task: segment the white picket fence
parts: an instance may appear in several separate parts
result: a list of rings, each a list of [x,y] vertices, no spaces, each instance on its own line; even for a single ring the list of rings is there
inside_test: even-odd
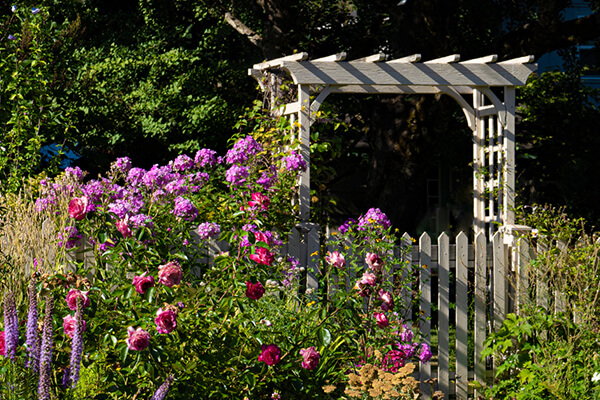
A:
[[[511,246],[505,244],[502,233],[497,232],[489,243],[483,234],[478,234],[471,243],[466,234],[460,233],[451,244],[449,235],[441,234],[434,243],[429,235],[423,234],[414,244],[408,233],[402,237],[404,246],[410,246],[410,251],[406,252],[407,261],[418,268],[418,288],[411,288],[420,292],[419,315],[411,316],[422,336],[422,341],[430,344],[434,356],[431,363],[419,365],[419,377],[424,398],[430,398],[431,384],[425,382],[435,378],[433,389],[460,400],[473,398],[476,394],[469,385],[470,380],[490,383],[493,376],[493,359],[482,359],[483,344],[490,331],[500,329],[507,313],[516,310],[528,292],[528,277],[527,268],[530,258],[529,247],[526,241],[517,241]],[[316,269],[319,265],[314,255],[319,249],[319,228],[307,226],[293,231],[283,252],[298,258],[302,264]],[[314,276],[309,276],[306,286],[316,288],[318,283]],[[405,291],[405,302],[412,294],[413,290]],[[398,246],[396,255],[404,254]]]

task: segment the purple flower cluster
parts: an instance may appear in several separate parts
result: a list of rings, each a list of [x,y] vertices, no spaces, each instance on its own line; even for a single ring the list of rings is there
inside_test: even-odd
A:
[[[116,172],[123,174],[125,177],[128,174],[132,167],[132,163],[129,157],[120,157],[122,158],[117,158],[117,159],[112,165],[112,169]]]
[[[74,333],[72,338],[71,349],[71,356],[70,361],[69,376],[66,385],[70,384],[74,388],[76,387],[79,380],[79,376],[83,351],[83,337],[84,323],[82,313],[83,315],[84,302],[82,298],[76,298],[76,309],[75,320],[76,324]]]
[[[78,167],[67,167],[65,170],[65,178],[69,178],[72,179],[77,182],[81,182],[83,180],[84,174],[82,170]]]
[[[178,218],[183,219],[187,221],[193,221],[198,215],[198,210],[191,201],[183,197],[177,197],[174,202],[175,205],[173,210],[173,214]]]
[[[14,360],[18,343],[18,320],[13,291],[7,291],[4,296],[4,322],[5,344],[5,354],[12,360]]]
[[[176,158],[172,163],[172,167],[173,171],[183,172],[194,167],[195,166],[195,162],[188,156],[184,154],[176,157]]]
[[[39,365],[39,369],[40,373],[39,377],[38,394],[40,400],[50,400],[51,367],[53,340],[53,322],[54,300],[51,294],[46,297],[46,306],[43,327]]]
[[[201,168],[207,167],[211,167],[219,163],[219,161],[216,155],[216,151],[208,149],[200,149],[196,154],[194,160],[197,166]]]
[[[378,208],[372,208],[367,211],[367,213],[359,217],[358,224],[358,230],[366,230],[370,227],[377,229],[381,228],[384,230],[388,229],[391,225],[390,221],[387,216]]]
[[[233,148],[228,151],[225,157],[226,162],[230,164],[244,164],[248,161],[250,157],[255,155],[263,151],[263,147],[250,136],[246,136],[245,138],[239,140],[234,144]]]
[[[307,163],[302,156],[294,151],[292,151],[290,155],[284,158],[284,162],[287,170],[296,172],[301,171],[306,171],[307,167]]]
[[[35,279],[31,278],[28,288],[28,295],[29,305],[26,330],[26,337],[27,359],[25,366],[31,368],[35,372],[37,372],[39,367],[39,354],[40,350],[39,345],[38,320],[38,307],[37,302],[36,283]]]
[[[63,233],[59,233],[58,238],[58,247],[64,247],[67,249],[71,249],[77,245],[82,236],[75,227],[71,226],[64,227]]]
[[[257,179],[256,183],[262,186],[265,190],[269,190],[278,180],[277,170],[275,166],[271,165],[268,170],[262,172],[260,177]]]
[[[226,172],[226,181],[230,183],[230,184],[234,186],[238,186],[246,182],[246,180],[249,176],[249,171],[247,167],[239,165],[232,165]]]
[[[199,236],[202,240],[214,239],[218,237],[221,231],[220,227],[217,223],[205,222],[198,225],[197,232]]]
[[[151,399],[152,400],[164,400],[166,397],[174,379],[173,375],[169,375],[168,377],[161,386],[160,386]]]

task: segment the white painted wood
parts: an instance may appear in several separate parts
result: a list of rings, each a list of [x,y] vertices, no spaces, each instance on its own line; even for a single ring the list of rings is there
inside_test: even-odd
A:
[[[256,64],[253,65],[253,69],[262,70],[275,67],[282,66],[283,62],[290,61],[302,61],[308,59],[308,53],[304,52],[300,52],[302,53],[298,53],[290,55]]]
[[[529,75],[536,70],[536,64],[517,64],[503,65],[499,63],[487,64],[429,63],[343,62],[294,62],[284,61],[280,67],[288,70],[295,84],[323,85],[328,84],[342,85],[361,84],[379,85],[468,86],[520,86],[524,85]]]
[[[535,60],[535,56],[531,55],[527,55],[527,56],[520,57],[503,61],[502,61],[497,64],[518,64],[533,63]]]
[[[494,310],[493,317],[494,331],[499,331],[506,316],[507,312],[507,298],[506,271],[505,246],[501,232],[496,232],[492,238],[493,256],[493,281],[494,287],[493,292]]]
[[[461,93],[456,90],[456,87],[438,86],[439,91],[448,95],[458,102],[462,109],[467,121],[469,128],[474,131],[476,128],[476,112],[461,95]]]
[[[343,61],[345,60],[347,56],[347,52],[341,52],[332,55],[312,60],[314,62],[338,62]]]
[[[414,54],[412,55],[388,61],[388,63],[412,63],[419,62],[421,59],[421,54]]]
[[[435,59],[424,62],[424,64],[437,64],[454,63],[458,62],[460,59],[460,55],[458,54],[454,54],[452,55],[451,55]]]
[[[301,222],[308,222],[310,218],[310,94],[308,85],[298,85],[298,101],[300,105],[300,111],[298,114],[300,147],[300,152],[307,166],[306,170],[300,173],[299,184],[299,194],[300,216]]]
[[[504,168],[503,175],[504,179],[503,192],[503,222],[506,224],[515,224],[515,214],[514,210],[515,204],[515,126],[515,87],[504,87],[505,94],[506,120],[505,130],[503,130],[504,148]]]
[[[419,258],[420,262],[419,267],[419,282],[421,295],[420,302],[420,306],[419,329],[421,333],[422,342],[431,345],[431,254],[431,239],[427,233],[423,233],[419,239]],[[427,397],[431,395],[431,390],[430,385],[423,382],[431,378],[431,363],[419,363],[420,383],[420,389],[422,394]]]
[[[327,86],[326,88],[321,91],[315,100],[311,103],[310,110],[311,114],[310,119],[310,124],[312,125],[316,120],[316,114],[320,108],[320,107],[322,103],[325,99],[332,91],[333,88],[331,86]]]
[[[331,89],[331,93],[346,93],[369,94],[402,94],[406,93],[411,94],[435,94],[443,92],[443,88],[450,88],[447,86],[430,86],[408,85],[366,85],[335,85],[329,86]],[[471,87],[465,86],[452,86],[455,92],[462,94],[472,94],[473,90]]]
[[[490,55],[478,58],[467,60],[460,63],[462,64],[475,64],[484,63],[484,64],[497,62],[498,57],[497,53],[492,55]]]
[[[412,291],[411,282],[412,268],[409,267],[404,269],[401,276],[402,281],[407,283],[407,287],[402,288],[401,293],[401,297],[404,310],[403,311],[403,316],[405,320],[413,320],[412,311]],[[413,244],[411,236],[405,232],[401,239],[401,250],[402,254],[406,254],[402,257],[402,261],[407,261],[409,266],[413,265],[412,252]]]
[[[485,160],[485,134],[486,132],[485,119],[477,116],[476,121],[476,128],[473,132],[473,195],[474,205],[473,203],[474,217],[473,226],[476,234],[485,232],[485,219],[486,215],[485,211],[484,194],[484,178],[483,176]],[[483,95],[476,89],[473,94],[473,109],[478,110],[483,104]]]
[[[293,103],[289,103],[281,106],[273,111],[273,115],[276,116],[288,115],[297,113],[300,111],[301,107],[299,102],[295,102]]]
[[[468,285],[468,237],[464,232],[460,232],[456,239],[456,393],[457,399],[467,399],[468,389]]]
[[[487,264],[486,241],[484,233],[478,233],[475,238],[475,267],[474,292],[475,296],[474,305],[474,346],[475,380],[481,383],[485,383],[485,368],[486,370],[485,360],[482,359],[483,343],[486,337],[486,306],[487,302],[486,291],[486,280]]]
[[[384,53],[380,52],[380,53],[373,55],[353,60],[349,62],[356,63],[375,63],[383,61],[385,61],[387,56]]]
[[[449,393],[450,383],[449,379],[450,357],[449,323],[450,307],[450,277],[449,238],[446,233],[442,233],[438,238],[438,336],[438,389],[445,393]]]
[[[530,263],[529,241],[523,238],[518,240],[518,246],[517,255],[518,259],[517,264],[517,277],[518,275],[515,306],[518,313],[522,309],[523,305],[529,304],[530,300],[529,291],[530,286],[529,279],[529,272],[528,268]]]
[[[479,117],[490,116],[495,115],[497,114],[497,110],[495,106],[493,105],[487,105],[479,107],[476,111],[476,115]]]

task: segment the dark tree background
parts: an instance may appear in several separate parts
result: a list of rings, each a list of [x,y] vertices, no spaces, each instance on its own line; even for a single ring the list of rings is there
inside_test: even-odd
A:
[[[350,60],[382,51],[394,58],[420,52],[425,60],[458,53],[463,60],[497,53],[500,60],[531,54],[537,57],[559,48],[568,56],[577,44],[597,41],[600,36],[599,0],[585,1],[594,12],[587,17],[565,21],[562,14],[573,2],[565,0],[363,0],[341,1],[293,0],[101,0],[55,2],[47,0],[35,6],[46,7],[52,19],[68,22],[69,46],[58,49],[53,62],[55,74],[52,84],[57,107],[69,122],[69,129],[60,131],[50,123],[41,128],[54,131],[46,135],[82,155],[78,162],[92,172],[103,171],[115,157],[130,155],[136,164],[146,167],[169,160],[176,154],[210,146],[223,152],[239,115],[261,95],[246,70],[254,63],[306,50],[313,59],[346,50]],[[445,96],[329,97],[324,109],[327,115],[317,124],[313,158],[314,216],[320,223],[335,222],[373,206],[383,208],[397,227],[414,234],[440,226],[454,231],[470,228],[472,136],[457,105]],[[522,202],[552,202],[597,222],[600,217],[595,206],[600,197],[595,171],[598,112],[591,100],[596,95],[580,84],[581,65],[574,61],[567,64],[568,72],[533,79],[526,89],[519,91],[522,119],[517,127],[519,144],[517,169]],[[10,16],[10,4],[3,1],[2,14]]]

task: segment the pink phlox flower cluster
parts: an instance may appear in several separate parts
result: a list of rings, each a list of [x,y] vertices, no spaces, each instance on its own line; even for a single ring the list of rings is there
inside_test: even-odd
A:
[[[129,218],[129,222],[133,228],[138,229],[143,227],[147,227],[151,229],[154,227],[153,221],[152,217],[144,214],[138,214]]]
[[[230,164],[244,164],[248,161],[250,157],[255,155],[263,151],[263,147],[250,136],[246,136],[246,137],[237,141],[234,145],[232,149],[228,150],[225,157],[226,162]]]
[[[352,226],[356,224],[356,220],[350,218],[339,227],[338,230],[341,234],[346,234],[352,227]]]
[[[283,276],[281,283],[285,287],[291,287],[298,278],[300,272],[300,264],[298,260],[294,257],[287,257],[287,263],[284,264],[281,272]]]
[[[205,240],[217,238],[220,234],[221,230],[220,231],[220,227],[217,223],[209,222],[200,223],[197,229],[198,236],[203,240]]]
[[[128,184],[134,187],[139,187],[143,185],[144,178],[147,172],[145,169],[134,167],[136,168],[131,168],[131,169],[128,173],[126,181]]]
[[[408,325],[404,324],[401,329],[400,334],[400,340],[403,342],[412,342],[414,335],[414,334],[412,330]]]
[[[284,158],[284,161],[286,169],[291,172],[306,171],[307,167],[307,163],[301,155],[294,151],[292,151],[290,155]]]
[[[170,166],[160,166],[156,164],[143,176],[142,180],[143,184],[149,189],[154,189],[163,187],[167,183],[172,180],[172,174]]]
[[[277,168],[272,164],[267,171],[262,171],[261,176],[257,179],[256,183],[261,186],[266,190],[268,190],[278,181]]]
[[[177,218],[181,218],[187,221],[193,221],[198,215],[198,210],[190,200],[181,196],[176,198],[174,202],[175,204],[174,208],[172,212]]]
[[[196,152],[194,160],[197,166],[201,168],[214,166],[219,163],[216,151],[209,149],[204,148]]]
[[[249,176],[249,171],[246,167],[235,164],[229,168],[226,172],[226,181],[230,183],[231,185],[236,186],[240,185],[246,182],[246,180]]]
[[[67,167],[65,170],[65,178],[70,179],[72,179],[77,182],[81,182],[83,180],[84,174],[82,170],[78,167],[74,167]]]
[[[187,155],[183,154],[176,157],[174,161],[173,160],[171,166],[173,171],[182,172],[192,168],[195,166],[195,162]]]
[[[378,208],[372,208],[367,211],[367,213],[359,217],[358,224],[358,230],[365,230],[370,227],[377,229],[382,228],[384,230],[388,229],[391,225],[389,218]]]
[[[210,177],[209,173],[203,172],[197,172],[194,174],[190,174],[188,175],[189,185],[189,190],[194,193],[196,193],[209,181]]]
[[[419,354],[419,358],[422,363],[426,363],[429,362],[432,356],[432,353],[429,346],[425,343],[421,344],[421,349]]]

